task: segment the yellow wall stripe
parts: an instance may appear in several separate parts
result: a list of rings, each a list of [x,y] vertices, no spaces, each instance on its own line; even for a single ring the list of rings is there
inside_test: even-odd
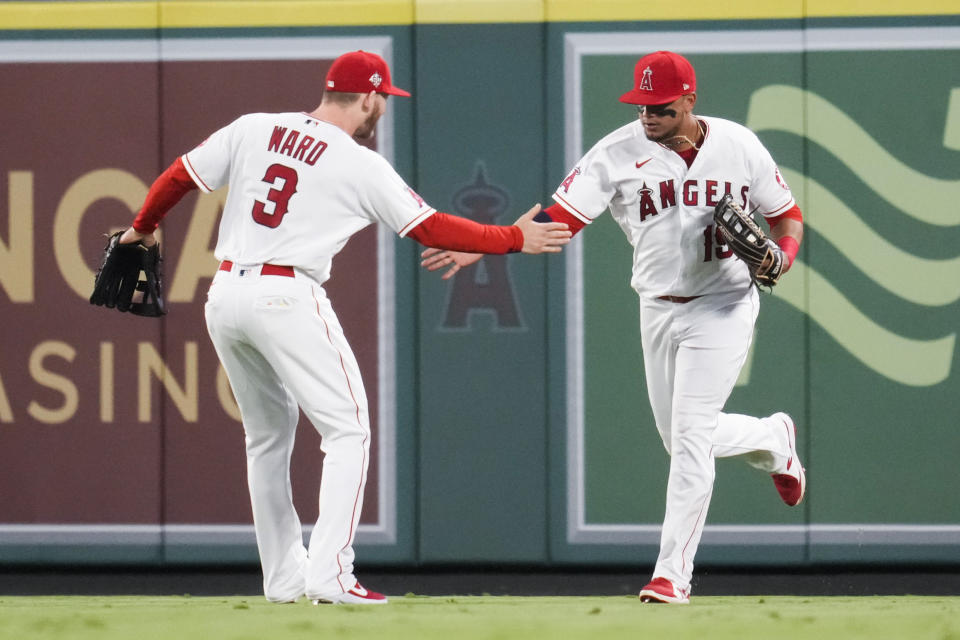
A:
[[[884,16],[935,15],[960,15],[960,4],[955,0],[924,0],[914,3],[903,0],[844,0],[837,2],[830,0],[807,0],[807,14],[812,17],[854,17],[863,15]]]
[[[957,0],[734,0],[721,4],[713,0],[688,0],[682,4],[671,0],[265,0],[137,0],[133,1],[73,2],[0,2],[0,30],[49,29],[120,29],[315,26],[491,23],[693,20],[738,19],[791,19],[807,17],[835,17],[929,15],[960,15]]]
[[[549,4],[550,0],[488,0],[415,0],[417,23],[510,23],[543,22],[545,14],[545,4]]]
[[[408,25],[414,23],[414,6],[412,0],[275,0],[267,2],[255,0],[213,1],[207,0],[168,0],[161,2],[161,25],[165,28],[210,27],[329,26],[366,25]]]
[[[158,2],[144,2],[0,2],[0,29],[71,29],[86,28],[109,29],[129,29],[156,28],[158,24]]]
[[[579,2],[575,0],[552,0],[547,3],[547,21],[570,21],[681,20],[748,19],[755,18],[786,19],[803,17],[803,0],[772,0],[768,2],[733,1],[728,3],[711,0],[686,0],[681,3],[670,0],[603,0],[599,2]]]
[[[869,0],[732,0],[728,2],[717,2],[713,0],[687,0],[682,3],[666,0],[545,0],[545,20],[552,22],[565,21],[578,22],[601,21],[763,19],[796,19],[810,17],[832,17],[930,15],[960,15],[960,4],[955,0]]]

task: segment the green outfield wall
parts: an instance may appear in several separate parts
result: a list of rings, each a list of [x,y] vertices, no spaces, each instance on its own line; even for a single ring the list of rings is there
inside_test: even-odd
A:
[[[960,16],[952,2],[875,2],[867,15],[857,2],[684,4],[549,1],[174,1],[164,2],[0,2],[0,312],[6,323],[0,343],[0,560],[2,564],[158,565],[256,562],[238,412],[203,325],[204,293],[217,266],[212,250],[224,193],[187,196],[163,224],[170,314],[160,320],[132,318],[86,303],[106,230],[127,225],[156,174],[214,130],[246,111],[311,110],[319,101],[323,75],[337,54],[362,47],[389,59],[396,85],[412,90],[413,99],[392,99],[373,144],[436,209],[502,225],[549,196],[594,141],[637,115],[616,98],[631,85],[635,59],[658,48],[684,52],[698,69],[698,112],[746,123],[772,151],[804,212],[806,227],[799,260],[773,293],[764,294],[753,349],[727,409],[762,416],[782,409],[796,418],[810,487],[802,507],[787,509],[767,478],[736,459],[718,461],[716,488],[698,561],[712,566],[960,564],[960,502],[954,489],[960,452],[960,372]],[[418,269],[419,246],[384,229],[366,228],[336,260],[328,289],[362,368],[372,409],[375,444],[357,546],[359,563],[388,565],[487,564],[651,567],[655,560],[669,464],[646,401],[636,295],[629,287],[631,249],[612,219],[603,215],[558,256],[490,256],[448,281]],[[315,520],[321,454],[314,430],[303,420],[294,457],[294,498],[305,523]]]

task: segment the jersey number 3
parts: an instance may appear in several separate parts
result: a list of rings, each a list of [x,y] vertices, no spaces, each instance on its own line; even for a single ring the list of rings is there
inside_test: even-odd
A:
[[[281,164],[272,164],[267,170],[262,180],[272,186],[265,198],[274,205],[272,213],[266,213],[266,203],[256,200],[253,205],[252,216],[255,222],[271,228],[276,228],[282,221],[283,216],[288,212],[289,199],[295,194],[298,181],[298,173],[293,169]],[[278,179],[282,181],[282,186],[277,187]]]

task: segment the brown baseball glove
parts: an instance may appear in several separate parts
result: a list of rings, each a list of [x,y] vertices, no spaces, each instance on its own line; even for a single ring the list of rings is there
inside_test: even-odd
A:
[[[734,201],[732,194],[726,194],[715,207],[714,220],[727,244],[734,254],[746,264],[753,280],[756,284],[771,287],[775,285],[784,269],[785,257],[777,243],[767,236],[755,220]]]

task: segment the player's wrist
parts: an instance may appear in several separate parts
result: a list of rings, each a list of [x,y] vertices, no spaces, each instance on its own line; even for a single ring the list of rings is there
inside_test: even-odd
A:
[[[135,220],[131,225],[134,231],[145,236],[154,233],[156,230],[158,225],[151,224],[148,222],[144,222],[139,220]]]
[[[525,244],[525,237],[521,228],[516,225],[512,225],[508,227],[508,229],[511,235],[512,241],[509,251],[511,253],[521,252]]]
[[[784,265],[784,271],[788,270],[792,265],[799,251],[799,243],[794,237],[787,235],[789,236],[784,236],[777,241],[778,248],[783,252],[785,258]]]

